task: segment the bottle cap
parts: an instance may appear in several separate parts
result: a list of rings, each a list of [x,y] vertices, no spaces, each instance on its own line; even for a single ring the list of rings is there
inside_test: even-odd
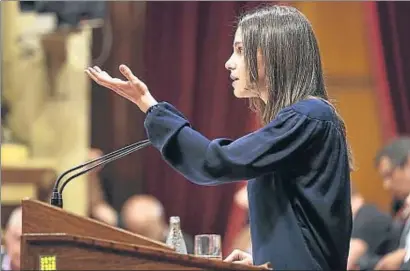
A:
[[[179,224],[180,222],[180,217],[178,216],[171,216],[170,219],[170,224]]]

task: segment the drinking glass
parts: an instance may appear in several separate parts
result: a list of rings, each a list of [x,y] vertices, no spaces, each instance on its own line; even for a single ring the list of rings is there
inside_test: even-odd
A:
[[[203,234],[199,235],[195,235],[195,245],[194,247],[195,255],[199,257],[217,259],[222,260],[221,240],[221,236],[216,234]]]

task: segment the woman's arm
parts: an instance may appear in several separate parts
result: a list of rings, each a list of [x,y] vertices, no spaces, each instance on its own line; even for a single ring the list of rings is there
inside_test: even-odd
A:
[[[283,162],[292,160],[302,151],[307,148],[312,137],[317,135],[321,126],[321,122],[307,117],[290,109],[284,111],[272,122],[263,128],[234,141],[229,139],[220,139],[210,140],[191,128],[189,123],[184,116],[171,105],[167,103],[159,103],[149,110],[144,124],[149,138],[152,143],[161,153],[164,159],[174,168],[194,183],[202,185],[215,185],[228,182],[254,178],[271,172]]]
[[[187,120],[173,107],[166,103],[157,103],[150,93],[147,86],[131,72],[127,66],[121,64],[119,70],[128,80],[123,80],[111,77],[107,72],[103,71],[98,67],[89,68],[85,71],[96,83],[108,88],[137,105],[144,112],[148,112],[145,122],[145,127],[150,140],[156,148],[160,150],[163,156],[168,163],[190,180],[195,183],[203,185],[213,185],[257,177],[273,171],[283,162],[291,161],[309,147],[312,138],[318,138],[318,134],[323,131],[323,126],[326,122],[317,120],[296,112],[289,108],[282,111],[270,124],[255,132],[234,141],[227,139],[217,139],[211,141],[191,128]]]

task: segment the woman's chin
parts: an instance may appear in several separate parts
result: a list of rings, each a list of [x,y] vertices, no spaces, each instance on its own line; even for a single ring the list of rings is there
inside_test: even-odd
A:
[[[242,90],[236,89],[234,89],[233,93],[236,98],[250,98],[254,96],[253,94],[246,90],[240,89]]]

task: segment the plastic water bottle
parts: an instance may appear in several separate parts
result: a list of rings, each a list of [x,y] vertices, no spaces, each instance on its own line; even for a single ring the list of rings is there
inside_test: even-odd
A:
[[[187,254],[187,250],[183,235],[181,230],[180,223],[180,218],[177,216],[172,216],[171,218],[170,216],[169,227],[169,232],[166,241],[166,245],[170,247],[180,254]]]

